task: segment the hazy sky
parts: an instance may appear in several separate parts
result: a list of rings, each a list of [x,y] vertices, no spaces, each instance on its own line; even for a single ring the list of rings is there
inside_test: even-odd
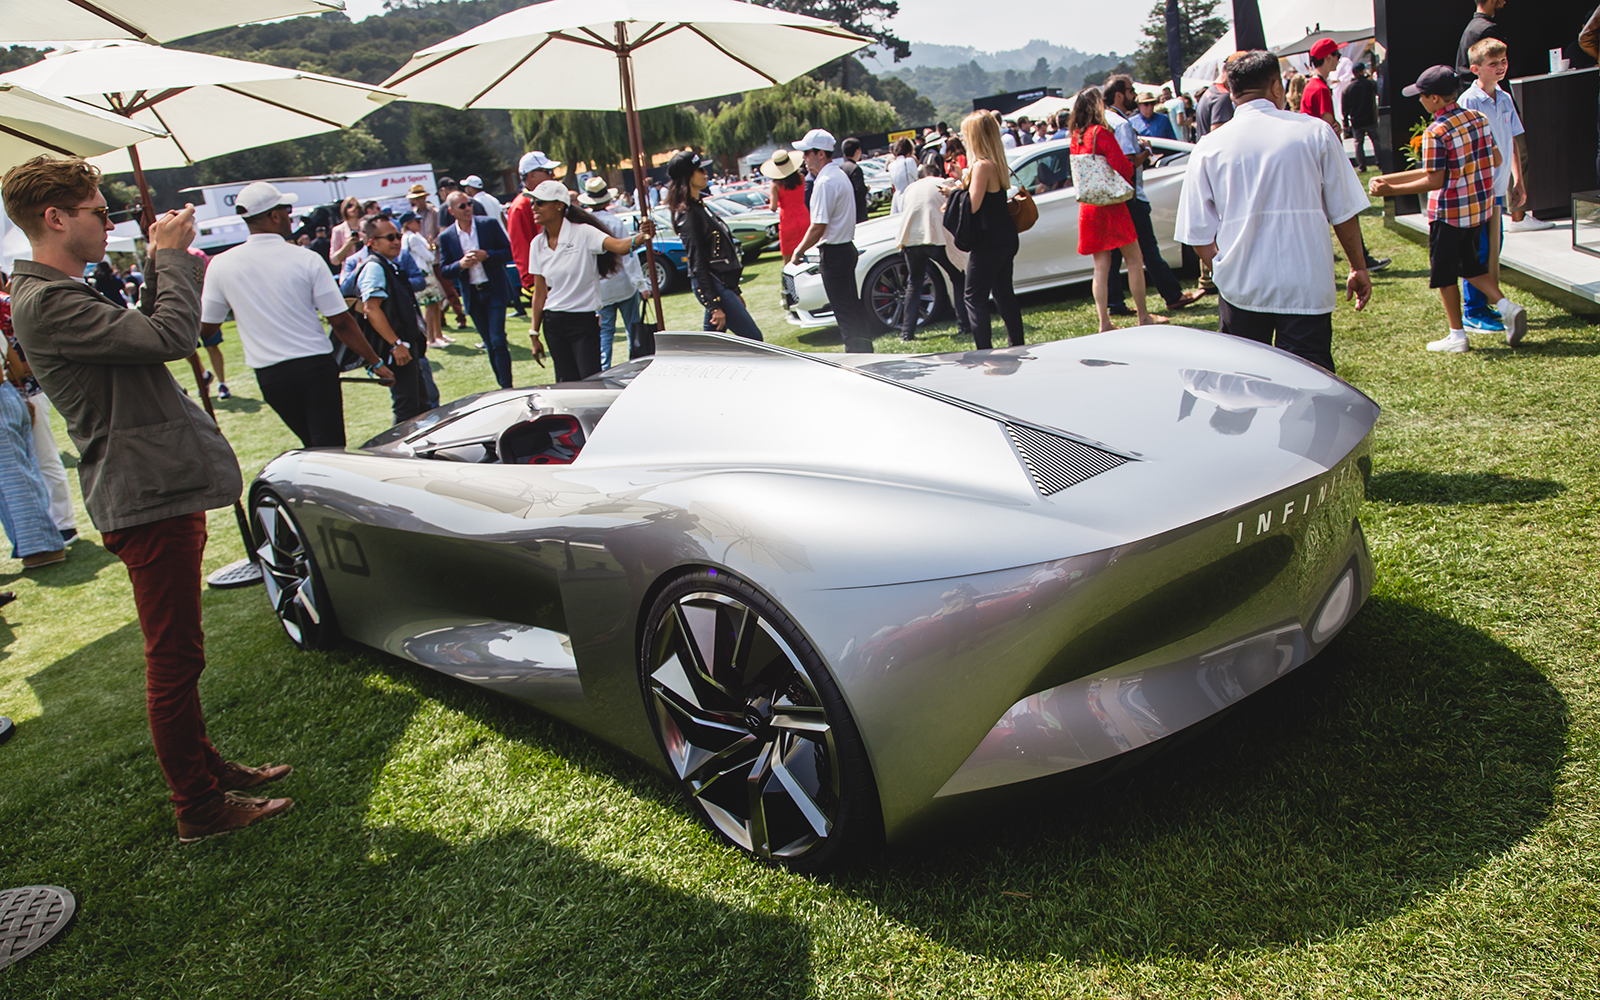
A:
[[[1153,0],[1122,0],[1110,4],[1102,0],[1009,0],[997,8],[997,16],[980,18],[974,23],[971,0],[900,0],[900,13],[893,23],[896,33],[907,40],[950,45],[969,45],[988,52],[1020,47],[1035,38],[1089,53],[1115,52],[1127,54],[1142,39],[1141,29]],[[348,14],[355,20],[382,12],[382,0],[346,0]]]

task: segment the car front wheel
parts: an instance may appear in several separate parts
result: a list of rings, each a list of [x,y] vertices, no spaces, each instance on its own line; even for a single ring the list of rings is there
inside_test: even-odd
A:
[[[262,490],[252,503],[252,520],[262,542],[257,550],[266,592],[275,613],[289,638],[301,649],[325,649],[337,644],[339,634],[309,539],[282,499],[270,490]]]
[[[801,871],[819,871],[881,839],[881,821],[875,786],[862,741],[835,684],[814,648],[783,611],[747,582],[708,569],[676,580],[653,602],[642,644],[641,669],[644,693],[661,749],[695,812],[720,837],[752,855]]]

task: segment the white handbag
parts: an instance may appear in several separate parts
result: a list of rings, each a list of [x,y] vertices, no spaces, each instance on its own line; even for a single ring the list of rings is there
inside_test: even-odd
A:
[[[1092,154],[1073,154],[1070,159],[1078,203],[1096,206],[1107,206],[1126,202],[1134,196],[1134,188],[1109,163],[1103,155]]]

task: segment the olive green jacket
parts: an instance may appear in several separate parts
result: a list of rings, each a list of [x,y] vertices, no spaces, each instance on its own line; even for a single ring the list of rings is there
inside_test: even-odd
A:
[[[16,261],[11,289],[14,332],[39,383],[64,419],[80,456],[78,471],[88,513],[99,531],[110,531],[229,505],[241,495],[242,479],[236,457],[213,420],[183,393],[165,364],[193,354],[198,338],[201,261],[183,250],[162,249],[150,261],[139,310],[117,306],[79,279],[26,259]]]

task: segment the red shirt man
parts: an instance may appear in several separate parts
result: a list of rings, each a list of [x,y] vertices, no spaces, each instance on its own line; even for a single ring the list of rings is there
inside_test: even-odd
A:
[[[1314,71],[1307,83],[1299,110],[1303,113],[1322,119],[1332,127],[1336,134],[1342,134],[1336,118],[1332,90],[1327,78],[1337,69],[1339,58],[1339,47],[1333,40],[1324,38],[1314,44],[1310,53]]]
[[[523,287],[532,290],[534,280],[529,271],[530,246],[534,237],[542,231],[535,219],[530,191],[543,181],[554,179],[554,169],[562,164],[558,161],[551,160],[541,151],[529,151],[520,158],[519,167],[523,189],[512,202],[508,210],[507,227],[512,254]]]

